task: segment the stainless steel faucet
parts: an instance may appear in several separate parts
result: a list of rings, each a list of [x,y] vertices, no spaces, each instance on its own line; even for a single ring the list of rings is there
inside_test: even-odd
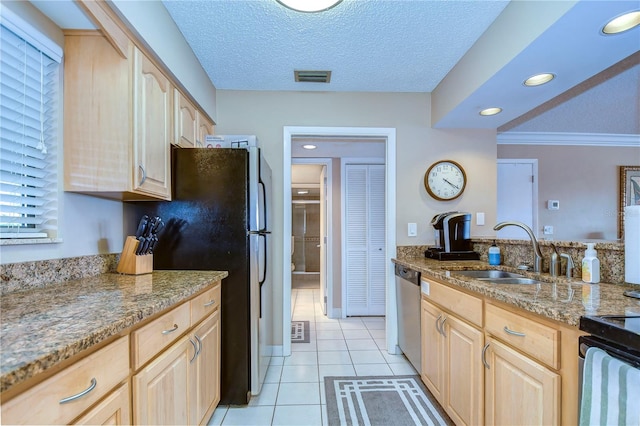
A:
[[[560,256],[561,258],[565,258],[567,259],[566,272],[566,278],[571,279],[572,277],[572,272],[575,265],[570,255],[565,253],[561,253]]]
[[[516,226],[526,231],[532,243],[533,249],[533,271],[538,273],[542,272],[542,254],[540,250],[538,242],[533,232],[530,227],[523,223],[514,221],[504,221],[506,222],[501,222],[494,226],[493,230],[499,230],[506,226]]]

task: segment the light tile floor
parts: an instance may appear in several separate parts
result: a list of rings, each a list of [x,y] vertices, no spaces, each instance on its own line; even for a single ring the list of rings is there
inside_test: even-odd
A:
[[[305,425],[327,425],[324,389],[324,376],[407,375],[417,373],[403,355],[391,355],[387,353],[385,343],[385,322],[383,317],[352,317],[344,319],[330,319],[323,315],[319,303],[320,297],[318,289],[293,289],[292,294],[292,320],[310,320],[310,343],[293,343],[291,357],[273,357],[260,395],[253,397],[248,406],[218,406],[208,425]]]

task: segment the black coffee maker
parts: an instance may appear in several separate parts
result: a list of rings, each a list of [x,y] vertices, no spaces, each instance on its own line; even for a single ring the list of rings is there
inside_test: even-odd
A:
[[[470,237],[471,213],[453,211],[438,214],[431,219],[431,224],[434,228],[435,234],[435,246],[425,251],[425,257],[441,260],[475,260],[479,259],[479,254],[473,251]]]

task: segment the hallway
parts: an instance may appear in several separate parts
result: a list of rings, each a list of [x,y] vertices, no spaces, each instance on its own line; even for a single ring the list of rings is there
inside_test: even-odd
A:
[[[403,355],[389,355],[385,348],[385,322],[383,317],[355,317],[343,319],[329,319],[322,314],[318,289],[292,289],[292,321],[310,321],[310,343],[292,343],[292,355],[288,357],[274,357],[267,372],[266,381],[259,396],[253,398],[248,406],[239,407],[219,406],[208,425],[326,425],[324,376],[335,376],[408,375],[417,373]]]

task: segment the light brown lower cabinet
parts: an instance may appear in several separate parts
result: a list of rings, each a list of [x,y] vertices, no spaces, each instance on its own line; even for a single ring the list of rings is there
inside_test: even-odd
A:
[[[468,324],[423,298],[422,303],[422,378],[427,387],[440,403],[452,420],[458,425],[477,425],[483,423],[483,368],[480,360],[483,344],[483,333],[478,329]]]
[[[560,388],[561,383],[560,375],[552,371],[541,364],[488,336],[487,341],[488,347],[484,354],[486,362],[485,391],[486,406],[485,410],[486,424],[505,425],[555,425],[560,424],[560,405],[561,401]]]
[[[108,394],[128,377],[129,371],[129,339],[126,335],[73,364],[54,375],[7,401],[2,400],[1,409],[2,424],[68,424],[87,411],[90,407]]]
[[[134,414],[133,419],[135,424],[176,425],[206,423],[219,401],[219,372],[220,323],[219,310],[216,310],[191,333],[181,338],[133,376],[133,400]]]
[[[80,418],[74,422],[74,424],[81,425],[128,425],[132,424],[131,420],[130,401],[130,393],[129,384],[125,383],[117,389],[108,397]]]

